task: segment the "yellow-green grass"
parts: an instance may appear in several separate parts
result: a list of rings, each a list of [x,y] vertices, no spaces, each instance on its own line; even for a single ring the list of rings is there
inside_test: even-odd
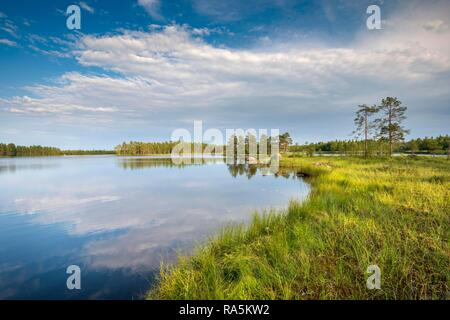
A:
[[[450,277],[449,215],[450,161],[445,159],[423,158],[363,159],[355,158],[292,158],[282,159],[282,168],[295,170],[309,175],[312,190],[307,200],[302,203],[292,201],[286,211],[255,214],[252,222],[247,225],[231,226],[225,228],[215,237],[199,248],[190,256],[181,256],[175,266],[162,265],[159,282],[148,294],[149,299],[449,299]],[[381,270],[381,290],[369,290],[366,286],[367,266],[377,264]]]

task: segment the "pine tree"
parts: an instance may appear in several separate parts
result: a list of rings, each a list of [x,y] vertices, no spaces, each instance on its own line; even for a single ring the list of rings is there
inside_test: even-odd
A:
[[[377,106],[368,106],[365,104],[359,105],[356,114],[354,121],[356,128],[353,133],[358,137],[364,136],[364,155],[367,159],[368,153],[368,146],[369,136],[371,132],[374,128],[374,124],[369,118],[378,111]]]
[[[384,99],[382,99],[381,105],[376,109],[382,113],[382,117],[375,120],[376,125],[378,130],[378,136],[380,139],[388,141],[389,145],[389,154],[391,157],[393,150],[393,144],[404,140],[405,135],[409,133],[409,130],[403,129],[402,122],[406,119],[405,112],[408,108],[406,106],[402,106],[400,101],[395,97],[387,97]]]

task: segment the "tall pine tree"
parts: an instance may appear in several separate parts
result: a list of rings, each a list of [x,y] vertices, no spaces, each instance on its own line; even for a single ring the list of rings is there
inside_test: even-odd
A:
[[[408,108],[406,106],[402,106],[401,102],[395,97],[387,97],[384,99],[382,99],[381,105],[376,109],[382,113],[381,118],[374,120],[378,130],[378,137],[389,142],[389,154],[391,157],[393,150],[393,145],[404,140],[405,135],[410,131],[403,128],[402,123],[406,118],[405,112]]]
[[[354,121],[356,128],[354,132],[353,132],[358,138],[362,136],[364,137],[364,155],[367,159],[368,153],[368,142],[370,138],[370,134],[374,126],[373,122],[370,119],[371,116],[379,110],[376,106],[368,106],[365,104],[362,105],[359,105],[356,114]]]

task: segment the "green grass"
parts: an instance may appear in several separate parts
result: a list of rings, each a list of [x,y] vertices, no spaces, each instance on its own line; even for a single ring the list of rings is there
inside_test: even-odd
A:
[[[313,188],[307,200],[303,203],[291,202],[284,212],[273,212],[255,216],[250,224],[226,227],[215,237],[202,246],[196,249],[192,256],[181,256],[175,266],[162,265],[159,282],[148,294],[148,299],[449,299],[450,272],[449,219],[450,161],[445,159],[415,158],[372,159],[315,157],[311,158],[287,158],[282,161],[283,167],[308,174]],[[381,270],[381,290],[366,289],[367,266],[377,264]]]

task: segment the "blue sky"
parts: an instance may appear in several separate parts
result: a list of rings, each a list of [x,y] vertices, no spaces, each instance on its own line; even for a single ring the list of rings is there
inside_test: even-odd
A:
[[[159,0],[110,1],[100,0],[72,1],[39,1],[3,0],[0,4],[0,141],[27,145],[34,144],[50,145],[66,148],[110,148],[123,141],[169,140],[173,130],[179,128],[192,130],[193,120],[202,120],[205,128],[264,128],[290,132],[296,142],[351,138],[354,107],[361,103],[376,104],[385,96],[396,96],[409,108],[406,126],[411,129],[411,137],[449,134],[450,106],[450,1],[305,1],[283,0],[240,1],[196,0],[169,1]],[[381,7],[382,30],[368,30],[366,26],[366,8],[373,3]],[[72,4],[81,6],[81,30],[67,30],[65,9]]]

